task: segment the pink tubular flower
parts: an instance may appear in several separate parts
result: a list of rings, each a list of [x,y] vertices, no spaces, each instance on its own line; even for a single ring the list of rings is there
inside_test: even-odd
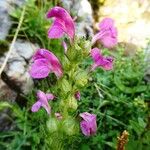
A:
[[[90,136],[95,134],[97,130],[96,115],[88,113],[89,112],[83,112],[85,113],[81,113],[80,116],[80,118],[81,116],[83,120],[80,122],[80,126],[83,134],[86,136]]]
[[[52,25],[48,32],[48,37],[51,38],[61,38],[64,34],[65,33],[73,40],[75,33],[75,27],[74,22],[69,13],[63,8],[57,6],[55,7],[54,7],[50,10],[49,10],[47,14],[47,18],[50,18],[55,17],[54,23]]]
[[[74,97],[78,100],[80,100],[80,98],[81,96],[79,91],[77,91],[74,96],[76,96]]]
[[[31,109],[32,112],[37,112],[41,107],[45,107],[43,108],[48,112],[46,113],[50,114],[51,109],[48,103],[48,100],[53,100],[54,99],[54,95],[50,93],[45,94],[45,93],[39,90],[37,93],[37,97],[38,99],[36,103],[34,104],[33,105]]]
[[[31,67],[30,74],[33,78],[35,78],[39,79],[47,77],[51,72],[56,73],[54,74],[58,77],[61,77],[63,73],[61,64],[60,63],[57,57],[51,52],[45,49],[40,49],[34,54],[33,58],[33,62],[34,61]]]
[[[106,18],[104,19],[103,19],[99,25],[100,29],[100,31],[93,37],[92,41],[93,45],[98,39],[106,48],[111,48],[115,46],[117,43],[117,29],[114,25],[114,20],[110,18]]]
[[[94,65],[93,63],[91,71],[92,70],[93,70],[98,67],[101,67],[105,69],[106,70],[111,70],[113,67],[113,58],[111,57],[105,57],[101,55],[103,54],[101,54],[99,49],[97,48],[93,48],[91,51],[91,55],[94,61]]]

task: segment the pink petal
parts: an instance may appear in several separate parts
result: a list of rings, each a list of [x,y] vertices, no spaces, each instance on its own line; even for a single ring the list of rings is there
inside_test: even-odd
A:
[[[47,60],[45,59],[38,59],[40,60],[35,60],[33,64],[32,63],[31,68],[30,72],[29,72],[32,77],[33,78],[37,78],[38,79],[47,77],[50,72],[50,69],[47,63]]]
[[[49,62],[49,66],[52,72],[54,72],[57,77],[61,77],[63,74],[62,67],[57,57],[51,52],[45,49],[41,49],[41,51],[44,51],[44,55],[45,57]]]
[[[89,112],[83,112],[85,113],[81,113],[80,115],[83,119],[80,124],[81,129],[84,135],[89,136],[95,134],[97,130],[96,115],[88,113]]]
[[[113,58],[111,57],[105,57],[107,58],[103,58],[103,64],[100,64],[100,66],[101,66],[106,70],[112,70],[113,68]]]
[[[80,124],[81,129],[82,133],[86,136],[90,136],[90,129],[86,121],[81,121]]]
[[[37,93],[37,97],[41,103],[41,106],[44,107],[48,114],[50,114],[51,109],[48,103],[48,100],[45,93],[39,90]]]
[[[68,33],[68,36],[72,39],[74,38],[75,32],[75,27],[73,19],[71,17],[67,11],[63,8],[57,6],[55,7],[54,7],[50,10],[49,10],[47,14],[47,18],[55,17],[56,21],[57,19],[62,21],[63,25],[63,28],[62,28],[67,35]]]
[[[46,96],[48,100],[53,100],[55,97],[53,94],[47,93],[46,92]]]
[[[117,46],[117,38],[110,36],[103,36],[105,37],[101,38],[101,41],[103,45],[107,48],[113,48],[116,44]]]
[[[101,50],[97,48],[93,48],[91,51],[91,55],[95,63],[98,63],[96,62],[102,59],[101,51],[100,53]]]
[[[47,112],[49,115],[51,111],[51,108],[48,103],[46,104],[42,103],[42,107],[44,107],[44,108]]]
[[[41,102],[41,103],[45,102],[44,103],[48,100],[47,99],[46,95],[43,91],[39,90],[37,92],[37,97]]]
[[[38,101],[32,106],[31,111],[33,112],[37,112],[40,108],[42,106],[40,101]]]
[[[61,21],[55,20],[53,24],[49,30],[48,31],[48,37],[51,38],[55,38],[53,39],[57,38],[61,38],[64,34],[64,30],[62,24],[59,22]]]
[[[91,135],[97,134],[96,133],[97,129],[96,116],[95,117],[91,123],[90,124],[90,131]]]
[[[104,29],[105,29],[105,30],[110,28],[110,27],[114,26],[114,20],[110,18],[104,18],[99,24],[99,26],[101,30]]]
[[[46,73],[54,72],[57,77],[61,77],[63,74],[62,67],[58,59],[53,53],[48,50],[44,49],[40,49],[38,50],[37,51],[33,57],[33,60],[36,62],[38,60],[44,59],[45,60],[45,64],[47,64],[41,68],[44,68],[47,72],[49,67],[49,72]],[[45,77],[46,77],[48,76],[44,71]],[[36,70],[36,67],[34,67],[35,69],[33,70]],[[37,66],[36,64],[35,66]],[[47,67],[47,71],[46,69]],[[38,68],[37,69],[38,71]]]
[[[46,110],[49,115],[51,111],[51,107],[49,105],[47,97],[45,93],[40,90],[37,92],[37,97],[38,101],[33,105],[31,110],[33,111],[31,112],[36,112],[42,107]],[[48,96],[50,96],[49,94]]]
[[[94,64],[92,66],[92,70],[93,70],[98,67],[101,67],[105,69],[106,70],[111,70],[113,67],[113,58],[111,57],[105,57],[101,55],[103,54],[101,54],[99,49],[97,48],[93,48],[91,51],[91,55],[94,61]]]
[[[102,35],[101,32],[98,32],[97,34],[93,36],[92,41],[92,45],[98,40],[102,37],[103,33]]]
[[[91,122],[96,119],[96,115],[88,113],[89,112],[83,112],[85,113],[81,113],[80,116],[81,117],[86,121],[89,122]]]
[[[92,44],[93,44],[97,41],[99,41],[105,46],[103,47],[110,48],[114,47],[117,43],[117,38],[118,32],[117,34],[117,29],[114,25],[114,20],[110,18],[106,18],[104,19],[103,19],[99,25],[100,29],[100,30],[92,39]]]

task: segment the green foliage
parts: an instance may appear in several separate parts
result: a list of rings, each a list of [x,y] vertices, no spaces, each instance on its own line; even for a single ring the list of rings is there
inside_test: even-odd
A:
[[[148,121],[149,111],[146,101],[150,98],[150,85],[144,81],[144,75],[145,69],[144,56],[142,52],[137,52],[136,56],[130,57],[125,57],[124,54],[123,49],[118,49],[118,52],[109,52],[113,54],[115,58],[114,70],[106,72],[101,69],[97,69],[94,74],[94,78],[90,81],[90,85],[85,89],[82,95],[80,109],[78,109],[82,112],[87,111],[91,111],[97,115],[98,121],[98,134],[91,138],[82,140],[81,147],[85,147],[83,143],[89,143],[87,149],[101,149],[99,150],[108,149],[115,149],[117,144],[116,142],[117,138],[122,131],[126,129],[130,133],[129,138],[130,137],[128,145],[127,144],[128,149],[134,149],[135,145],[137,149],[142,150],[142,148],[147,149],[150,147],[148,135],[149,133]],[[103,52],[106,54],[109,53],[105,51]],[[136,144],[131,144],[135,142]],[[85,64],[89,64],[88,62]]]
[[[42,131],[45,131],[45,123],[47,119],[47,115],[42,110],[35,115],[36,114],[31,115],[30,109],[30,105],[26,108],[21,109],[17,104],[11,105],[7,103],[1,103],[0,106],[0,108],[7,108],[5,107],[11,108],[12,112],[11,116],[14,121],[13,122],[13,128],[15,129],[8,131],[1,131],[0,136],[0,145],[2,150],[4,149],[11,150],[22,150],[33,147],[31,148],[34,150],[35,148],[35,150],[41,147],[42,148],[46,147],[45,146],[45,145],[41,143],[44,141],[45,137],[46,137],[44,132]],[[28,100],[33,101],[35,97],[32,96],[32,94],[29,95],[31,95]]]
[[[150,141],[149,123],[148,120],[149,110],[145,101],[149,99],[150,95],[150,85],[143,80],[144,76],[144,63],[143,56],[142,52],[138,52],[135,56],[131,57],[127,57],[123,56],[122,50],[118,50],[120,51],[112,54],[116,57],[115,61],[114,70],[106,72],[101,69],[97,69],[94,73],[94,77],[89,81],[90,83],[82,93],[81,98],[79,111],[82,112],[86,111],[91,112],[97,114],[98,131],[96,135],[87,139],[85,136],[80,135],[72,136],[68,142],[67,136],[69,135],[65,135],[64,129],[66,126],[68,132],[71,134],[75,128],[73,127],[71,131],[69,131],[74,123],[70,123],[70,119],[65,121],[61,124],[58,125],[63,127],[61,127],[59,132],[63,136],[57,135],[58,132],[54,132],[54,135],[49,136],[48,128],[45,126],[53,125],[54,129],[56,129],[54,124],[49,122],[47,115],[43,109],[40,110],[36,113],[31,113],[30,109],[36,98],[34,90],[28,98],[28,104],[26,108],[22,109],[17,106],[18,105],[13,106],[13,115],[15,122],[16,126],[14,130],[6,133],[1,132],[0,135],[1,141],[0,145],[5,148],[10,149],[20,149],[24,149],[28,148],[35,149],[39,148],[43,149],[47,149],[56,144],[60,140],[59,144],[56,149],[66,148],[87,150],[94,149],[104,150],[105,149],[115,149],[117,144],[117,137],[122,131],[126,129],[129,133],[129,141],[126,146],[128,150],[136,149],[140,150],[144,149],[148,150]],[[114,79],[116,75],[122,80],[121,84],[125,85],[131,89],[132,92],[128,92],[119,87]],[[91,64],[91,60],[89,60],[84,63],[86,66]],[[142,86],[144,90],[132,90],[133,89],[137,89]],[[1,108],[8,105],[2,104],[0,108]],[[132,74],[134,69],[135,76]],[[59,123],[57,119],[57,124]],[[132,81],[135,80],[136,82]]]
[[[20,38],[24,38],[33,42],[37,43],[43,48],[52,49],[52,50],[56,48],[56,44],[57,46],[57,50],[58,50],[60,46],[58,40],[51,40],[47,38],[47,34],[48,28],[49,28],[51,23],[50,22],[46,17],[46,14],[48,10],[52,7],[54,3],[57,3],[57,1],[53,2],[53,1],[44,0],[46,1],[40,0],[27,0],[26,5],[26,12],[25,10],[24,20],[19,33],[18,37]],[[23,8],[18,8],[10,14],[11,16],[14,21],[14,25],[11,31],[10,36],[13,36],[15,32],[16,29],[15,26],[19,20],[21,15],[22,9]]]

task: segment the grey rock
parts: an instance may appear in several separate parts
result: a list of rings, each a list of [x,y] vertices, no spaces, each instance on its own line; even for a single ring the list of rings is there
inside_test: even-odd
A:
[[[0,102],[2,102],[6,101],[10,103],[13,103],[15,100],[17,96],[17,93],[11,89],[10,88],[1,78],[0,80]],[[0,131],[12,130],[11,129],[13,128],[12,124],[12,120],[10,118],[11,113],[10,109],[6,108],[5,108],[1,110],[0,111]]]
[[[1,0],[0,3],[0,40],[1,40],[5,39],[8,33],[11,26],[11,21],[9,15],[8,16],[7,3],[3,0]]]
[[[78,18],[75,20],[76,24],[76,34],[81,37],[83,36],[86,37],[93,36],[93,27],[92,29],[93,24],[92,9],[91,4],[87,1],[89,0],[71,0],[73,1],[67,0],[61,0],[63,7],[67,9],[72,15],[73,16]]]
[[[20,7],[24,4],[25,0],[0,0],[0,40],[4,40],[8,34],[12,24],[9,14],[10,13],[15,9],[15,5],[16,6]]]
[[[5,74],[9,80],[10,82],[14,83],[19,91],[17,91],[26,94],[32,89],[33,85],[33,81],[28,73],[29,69],[30,60],[35,51],[39,48],[37,44],[35,44],[35,45],[29,42],[22,40],[20,40],[18,39],[15,44],[10,57],[4,70]],[[0,60],[0,65],[2,64],[7,54],[6,52],[4,56]]]
[[[4,101],[5,99],[5,101],[14,102],[16,98],[17,95],[15,91],[11,90],[7,84],[1,79],[0,80],[0,101]]]
[[[39,46],[37,44],[33,44],[29,42],[22,40],[17,40],[17,42],[15,44],[14,48],[14,52],[15,52],[22,57],[28,60],[29,59],[30,59],[35,51],[35,48],[36,50]]]

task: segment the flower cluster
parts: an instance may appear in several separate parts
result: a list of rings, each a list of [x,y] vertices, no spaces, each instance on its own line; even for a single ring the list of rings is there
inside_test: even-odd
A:
[[[48,38],[53,39],[62,38],[65,34],[70,38],[70,43],[67,44],[63,41],[62,43],[65,50],[64,52],[64,56],[68,55],[67,59],[71,59],[67,61],[72,61],[77,59],[77,52],[74,48],[75,42],[75,24],[73,20],[69,14],[66,10],[60,7],[56,6],[48,11],[47,18],[54,18],[54,22],[48,31]],[[37,79],[42,79],[48,77],[50,73],[54,73],[61,84],[66,86],[65,88],[66,94],[68,91],[67,86],[70,86],[67,80],[63,78],[65,69],[64,62],[59,60],[51,51],[44,49],[38,49],[32,58],[33,62],[31,66],[30,73],[31,77]],[[92,46],[96,41],[100,41],[105,48],[111,48],[117,44],[117,30],[114,25],[114,21],[110,18],[106,18],[99,24],[100,30],[92,39]],[[97,67],[101,67],[105,70],[111,70],[113,67],[113,57],[107,57],[103,56],[101,50],[97,48],[90,49],[90,55],[94,62],[91,67],[90,71],[94,71]],[[78,115],[82,118],[80,125],[82,133],[86,136],[94,135],[96,133],[97,127],[96,119],[96,115],[87,112],[83,112]],[[53,100],[56,97],[51,93],[45,93],[39,90],[37,93],[37,101],[32,107],[32,112],[37,112],[42,106],[50,116],[51,113],[51,108],[49,102]],[[81,99],[80,90],[76,88],[72,97],[69,93],[68,99],[70,99],[66,101],[61,105],[65,110],[66,112],[66,108],[72,107],[76,109],[76,101]],[[77,82],[77,87],[81,87],[85,85],[86,82],[85,73],[79,70],[75,76],[75,82]],[[66,116],[62,113],[54,112],[56,118],[61,121]],[[72,52],[68,47],[72,46],[74,50]],[[69,107],[65,107],[68,103]],[[72,75],[69,76],[73,78]],[[75,67],[78,69],[80,68]]]

